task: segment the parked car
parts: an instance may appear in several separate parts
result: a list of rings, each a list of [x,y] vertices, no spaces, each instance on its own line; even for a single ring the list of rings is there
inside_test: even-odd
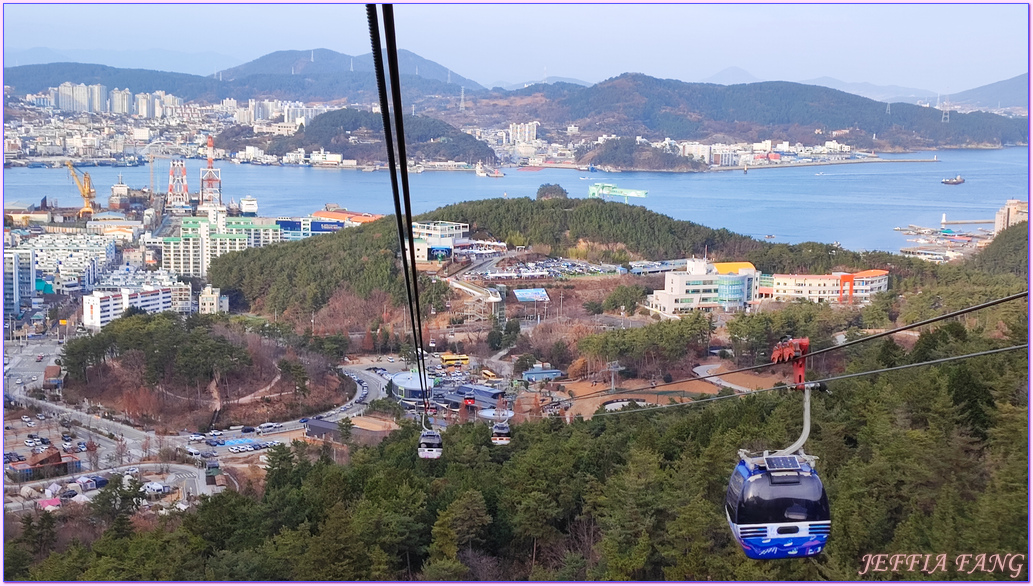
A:
[[[130,467],[125,470],[126,475],[127,474],[133,475],[137,475],[141,472],[140,471],[138,467]]]
[[[192,441],[202,441],[205,439],[205,435],[197,434],[196,433],[189,436],[189,440]]]
[[[245,426],[241,428],[241,433],[251,433],[255,432],[255,428],[250,426]]]
[[[79,494],[74,490],[70,489],[62,492],[58,495],[60,499],[65,500],[72,499]]]
[[[302,418],[298,421],[301,423],[307,423],[309,420],[309,418]]]
[[[62,435],[62,440],[66,442],[70,442],[72,440],[72,436],[70,434],[64,433]]]
[[[34,382],[38,380],[38,377],[35,375],[34,374],[31,378],[31,382],[32,381]]]
[[[41,420],[45,420],[46,418],[46,416],[42,413],[37,413],[36,416],[37,419]],[[34,376],[32,380],[36,380]]]
[[[40,438],[40,440],[39,440],[42,445],[50,445],[51,441],[47,438]]]
[[[31,428],[36,426],[36,423],[32,421],[28,421],[26,424],[26,426]]]
[[[30,439],[26,439],[23,444],[27,447],[32,447],[36,446],[36,442],[34,440]]]
[[[215,439],[209,439],[204,442],[205,444],[213,447],[217,447],[219,445],[219,441]]]
[[[30,419],[27,415],[24,415],[20,417],[23,422],[29,422],[30,420]]]

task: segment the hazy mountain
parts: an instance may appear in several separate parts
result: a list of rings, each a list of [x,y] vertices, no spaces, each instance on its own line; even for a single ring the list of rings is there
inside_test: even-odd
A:
[[[249,62],[220,72],[224,81],[238,80],[251,75],[269,74],[296,75],[329,74],[348,72],[370,72],[374,71],[372,53],[357,56],[353,56],[326,49],[290,50],[274,52]],[[401,74],[416,75],[422,78],[454,84],[472,91],[484,89],[481,85],[452,71],[437,63],[423,58],[409,51],[400,49],[398,53],[399,69]]]
[[[975,106],[986,108],[1028,107],[1029,99],[1029,76],[1028,72],[1016,77],[950,95],[949,100],[951,104]]]
[[[860,148],[927,148],[941,146],[1027,144],[1029,128],[1023,121],[985,113],[951,115],[951,125],[942,124],[939,110],[906,104],[897,105],[888,116],[884,103],[831,88],[788,82],[765,82],[727,86],[659,79],[640,74],[625,74],[586,88],[569,84],[539,85],[511,92],[492,94],[493,114],[501,120],[537,119],[546,131],[576,124],[583,133],[600,133],[647,137],[651,139],[706,140],[718,136],[754,141],[764,137],[808,144],[827,140],[828,132],[840,129],[849,130],[836,140]]]
[[[799,82],[804,84],[822,86],[869,98],[877,101],[914,103],[918,100],[927,100],[931,98],[935,99],[937,93],[932,91],[893,85],[882,86],[864,82],[846,82],[830,77],[821,77]]]
[[[99,64],[111,67],[173,72],[197,75],[212,75],[216,70],[228,67],[240,62],[239,58],[213,52],[186,52],[155,49],[135,50],[80,50],[76,49],[56,50],[44,47],[39,47],[25,50],[11,49],[4,49],[4,64],[8,67],[37,64],[60,63],[70,63]]]
[[[732,85],[758,82],[762,80],[754,76],[748,72],[738,67],[729,67],[708,78],[701,81],[704,83],[710,83],[722,85]]]
[[[503,81],[495,81],[487,86],[493,88],[501,87],[506,90],[515,90],[524,88],[532,85],[546,83],[546,84],[563,83],[568,83],[585,87],[589,87],[595,84],[574,78],[550,76],[542,80],[532,80],[521,83],[514,83]]]

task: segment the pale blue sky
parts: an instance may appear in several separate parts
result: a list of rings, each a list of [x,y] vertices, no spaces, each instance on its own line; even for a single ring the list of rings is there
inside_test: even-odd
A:
[[[696,82],[732,66],[740,67],[760,79],[798,81],[829,75],[842,81],[904,86],[951,94],[1029,71],[1028,4],[910,4],[596,5],[471,5],[443,4],[435,5],[395,5],[399,45],[483,84],[499,81],[520,82],[549,75],[595,82],[629,71]],[[370,52],[364,5],[204,4],[4,5],[4,49],[167,49],[192,53],[213,52],[235,57],[244,62],[276,50],[326,48],[353,55]]]

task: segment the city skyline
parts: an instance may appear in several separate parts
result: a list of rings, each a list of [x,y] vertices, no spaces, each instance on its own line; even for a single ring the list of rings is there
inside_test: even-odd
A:
[[[963,5],[951,4],[889,5],[473,5],[400,5],[395,8],[399,46],[487,86],[556,77],[577,78],[593,84],[629,71],[690,82],[702,81],[730,67],[738,67],[761,80],[804,81],[828,76],[846,82],[902,86],[949,94],[1008,79],[1028,71],[1028,4]],[[48,5],[8,4],[4,8],[4,49],[7,53],[42,46],[58,51],[132,50],[142,55],[154,50],[176,51],[186,54],[207,54],[202,59],[228,58],[241,64],[278,50],[326,48],[355,56],[370,52],[364,5],[289,5],[225,4],[205,5],[202,12],[196,4],[63,5],[59,13]],[[82,31],[109,26],[112,21],[120,24],[117,44],[105,35],[81,35]],[[465,37],[489,50],[468,52],[460,43],[441,44],[441,38],[458,39]],[[204,71],[227,68],[224,62]]]

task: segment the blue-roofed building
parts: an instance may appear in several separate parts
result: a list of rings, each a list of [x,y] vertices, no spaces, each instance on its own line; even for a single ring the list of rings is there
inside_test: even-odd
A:
[[[505,393],[503,391],[483,385],[473,384],[466,384],[457,388],[455,392],[460,395],[465,395],[467,391],[472,390],[474,393],[477,399],[487,401],[497,401],[499,397]]]
[[[534,368],[526,371],[521,375],[523,380],[530,382],[537,382],[555,380],[559,378],[564,374],[559,369]]]

